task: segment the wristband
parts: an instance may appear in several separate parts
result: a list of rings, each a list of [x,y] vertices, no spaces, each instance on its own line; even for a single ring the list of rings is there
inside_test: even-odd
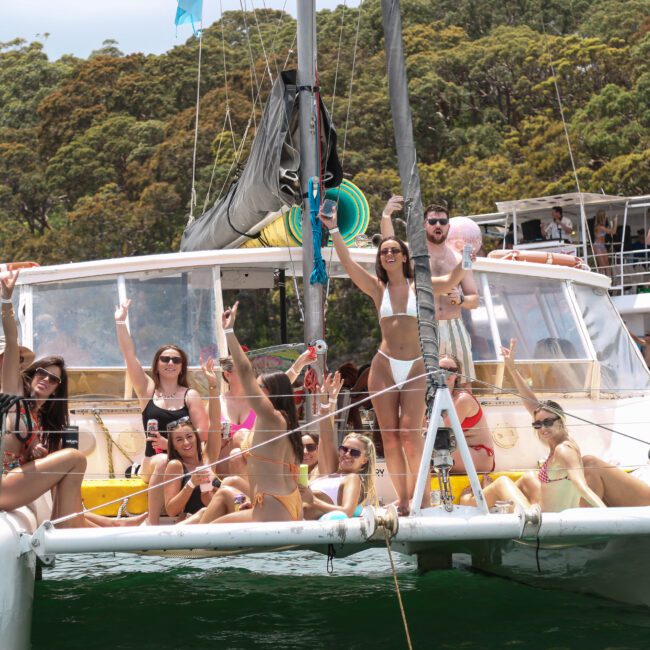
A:
[[[234,328],[228,328],[223,330],[225,335],[234,333]]]
[[[329,404],[325,404],[321,403],[320,406],[320,410],[324,412],[330,410],[330,408]]]
[[[185,485],[185,487],[189,487],[188,486],[193,490],[196,486],[193,484],[192,479],[191,477]]]
[[[339,228],[338,226],[330,229],[329,230],[330,235],[339,232]]]
[[[5,304],[13,304],[13,302],[11,298],[8,298],[0,297],[0,303]]]
[[[116,325],[126,324],[126,319],[122,320],[117,320],[115,321]]]
[[[329,401],[330,404],[337,404],[337,399],[335,398],[330,398]]]
[[[390,219],[391,217],[391,215],[390,214],[382,213],[381,218],[385,218]]]

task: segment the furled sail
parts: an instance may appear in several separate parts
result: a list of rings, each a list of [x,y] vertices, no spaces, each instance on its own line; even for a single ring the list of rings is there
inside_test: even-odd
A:
[[[300,148],[298,106],[301,96],[297,85],[295,71],[284,71],[276,79],[255,135],[250,155],[240,177],[234,181],[225,195],[203,214],[185,228],[181,244],[181,251],[205,250],[225,248],[240,244],[257,234],[266,223],[268,213],[278,213],[285,206],[299,206],[302,202],[300,183]],[[324,187],[338,187],[342,180],[342,168],[336,152],[336,134],[325,106],[321,100],[320,104],[321,136],[321,167]]]

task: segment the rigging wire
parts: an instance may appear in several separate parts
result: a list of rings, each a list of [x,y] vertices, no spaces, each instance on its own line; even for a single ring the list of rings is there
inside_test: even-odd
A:
[[[192,166],[192,181],[190,201],[190,212],[188,220],[188,226],[194,222],[195,218],[193,212],[197,202],[196,187],[196,166],[198,139],[200,104],[200,93],[201,75],[202,53],[203,31],[202,17],[201,19],[201,28],[199,31],[199,49],[198,60],[197,83],[195,113],[195,123],[193,149]]]

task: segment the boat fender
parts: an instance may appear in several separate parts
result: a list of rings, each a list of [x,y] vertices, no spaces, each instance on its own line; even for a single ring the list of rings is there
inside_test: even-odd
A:
[[[335,520],[344,519],[348,518],[344,512],[338,511],[332,511],[321,516],[318,520]],[[362,505],[358,505],[355,509],[352,516],[357,517],[361,516],[363,509]]]

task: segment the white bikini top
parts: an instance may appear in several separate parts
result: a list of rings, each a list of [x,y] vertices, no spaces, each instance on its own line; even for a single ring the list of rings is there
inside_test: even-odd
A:
[[[379,311],[380,320],[387,317],[394,316],[408,316],[417,318],[417,306],[416,295],[412,285],[409,285],[409,294],[407,303],[406,312],[393,312],[393,309],[387,284],[383,294],[381,305]]]
[[[338,495],[341,484],[345,477],[344,475],[338,475],[336,476],[330,476],[318,477],[310,482],[310,488],[314,491],[321,492],[327,495],[331,500],[334,505],[338,505]]]

